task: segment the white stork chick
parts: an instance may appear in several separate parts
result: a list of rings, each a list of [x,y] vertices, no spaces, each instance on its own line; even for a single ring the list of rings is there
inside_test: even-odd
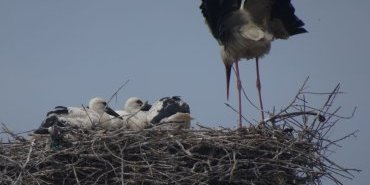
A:
[[[54,110],[47,113],[47,117],[42,123],[40,127],[33,133],[38,134],[48,134],[51,129],[49,129],[55,125],[61,127],[76,127],[86,129],[90,129],[96,126],[101,127],[103,126],[105,122],[110,122],[110,115],[117,117],[120,116],[113,110],[107,106],[107,102],[104,99],[96,97],[96,98],[91,99],[89,103],[88,108],[78,107],[71,107],[57,106]]]
[[[165,97],[154,103],[151,108],[148,112],[147,118],[149,122],[153,125],[158,128],[165,129],[189,129],[191,122],[190,110],[189,105],[185,102],[178,96],[171,97]]]
[[[111,116],[112,120],[108,129],[109,130],[116,130],[120,128],[123,128],[133,130],[140,130],[148,127],[149,123],[146,117],[146,112],[152,107],[147,102],[143,102],[140,98],[136,97],[129,97],[131,98],[127,99],[124,105],[124,109],[122,110],[118,110],[114,111],[119,114],[122,119],[122,120],[115,118]]]
[[[141,130],[146,128],[149,127],[149,123],[147,119],[147,111],[152,107],[146,102],[144,102],[140,99],[136,97],[130,97],[126,102],[124,111],[119,113],[119,114],[123,113],[124,116],[123,119],[126,125],[126,128],[132,130]]]

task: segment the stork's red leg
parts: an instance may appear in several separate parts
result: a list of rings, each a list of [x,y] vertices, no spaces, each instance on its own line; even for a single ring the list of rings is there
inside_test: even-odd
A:
[[[256,85],[258,92],[259,98],[260,108],[262,119],[263,122],[264,120],[264,112],[262,100],[261,91],[261,84],[259,70],[259,59],[260,58],[256,57],[256,64],[257,78]]]
[[[239,70],[238,61],[236,62],[235,63],[236,78],[237,82],[238,97],[239,113],[239,128],[242,128],[242,110],[241,93],[241,85],[240,74]]]

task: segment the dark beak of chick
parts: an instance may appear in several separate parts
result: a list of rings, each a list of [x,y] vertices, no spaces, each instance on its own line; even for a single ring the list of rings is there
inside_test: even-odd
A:
[[[122,119],[122,117],[116,112],[112,109],[110,107],[106,106],[105,111],[106,113],[112,116],[117,117],[117,118]]]
[[[149,102],[145,102],[141,107],[140,110],[143,111],[149,111],[149,109],[153,106],[147,103]]]

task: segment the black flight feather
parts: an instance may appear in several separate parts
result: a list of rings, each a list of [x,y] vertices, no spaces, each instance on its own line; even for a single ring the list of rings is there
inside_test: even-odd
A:
[[[295,9],[291,3],[291,0],[275,0],[275,2],[272,8],[271,16],[271,20],[275,18],[280,20],[283,24],[286,30],[289,34],[290,36],[302,33],[306,33],[308,31],[302,26],[304,26],[304,22],[299,19],[295,14]]]

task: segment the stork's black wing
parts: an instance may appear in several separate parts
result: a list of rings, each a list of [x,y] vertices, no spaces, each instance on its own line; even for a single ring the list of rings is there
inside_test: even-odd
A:
[[[271,17],[271,12],[274,2],[276,2],[276,0],[245,0],[243,8],[250,14],[253,19],[253,22],[258,25],[262,27],[263,27],[267,26],[265,25]]]
[[[190,109],[189,105],[185,102],[178,96],[174,96],[172,97],[165,97],[161,99],[160,100],[162,107],[161,105],[161,109],[159,109],[157,113],[158,113],[151,121],[151,123],[156,124],[160,122],[161,120],[177,113],[190,113]]]
[[[205,19],[208,25],[213,36],[218,40],[220,39],[220,31],[221,33],[220,26],[224,18],[230,14],[230,13],[239,9],[241,4],[241,0],[202,0],[202,5],[201,3],[200,8]]]
[[[47,115],[48,116],[52,114],[60,115],[64,114],[68,114],[69,111],[67,107],[63,106],[56,106],[54,109],[54,110],[48,112]]]
[[[295,14],[295,9],[291,3],[291,0],[275,0],[275,2],[272,8],[271,17],[271,19],[279,19],[282,23],[285,29],[289,34],[290,36],[293,35],[302,33],[306,33],[307,31],[304,27],[303,29],[304,24]]]
[[[68,114],[69,110],[68,111],[68,107],[60,106],[58,106],[54,108],[54,110],[48,112],[46,117],[43,121],[38,129],[33,132],[36,134],[49,134],[48,128],[53,126],[55,125],[64,127],[66,123],[65,122],[64,120],[59,119],[58,115],[59,116],[64,114]]]

